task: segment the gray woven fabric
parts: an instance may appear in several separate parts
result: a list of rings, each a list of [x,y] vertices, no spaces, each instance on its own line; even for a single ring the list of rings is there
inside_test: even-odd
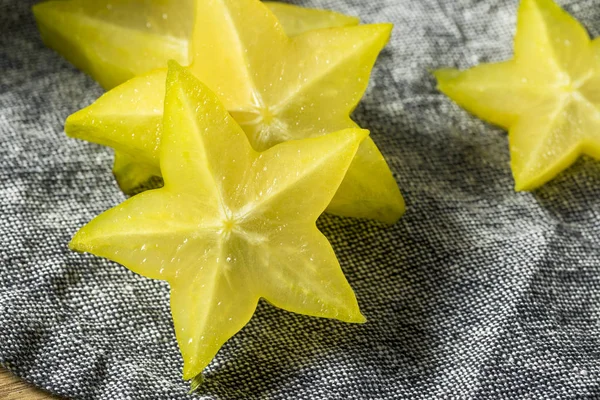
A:
[[[436,91],[428,70],[443,66],[464,66],[510,58],[517,0],[353,0],[301,1],[301,5],[326,7],[362,17],[365,22],[389,21],[396,24],[394,37],[377,64],[370,89],[355,114],[356,121],[371,130],[403,189],[409,211],[397,225],[388,228],[374,222],[323,216],[318,224],[332,243],[369,323],[359,326],[291,314],[261,302],[251,323],[225,345],[207,371],[205,384],[196,395],[187,395],[189,385],[181,381],[181,361],[170,318],[168,284],[144,279],[109,261],[69,252],[66,244],[78,227],[124,199],[111,176],[112,153],[105,148],[66,138],[62,129],[65,117],[99,97],[102,89],[40,42],[30,9],[32,1],[0,0],[0,363],[39,386],[66,397],[88,399],[491,399],[600,399],[600,163],[584,160],[533,194],[513,192],[506,135],[468,115]],[[600,0],[562,0],[562,4],[588,27],[593,36],[600,35]]]

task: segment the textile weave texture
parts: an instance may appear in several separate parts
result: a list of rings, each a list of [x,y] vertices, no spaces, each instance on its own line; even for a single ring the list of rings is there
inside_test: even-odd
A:
[[[364,22],[394,22],[393,38],[377,62],[369,89],[353,118],[370,131],[391,166],[407,200],[407,214],[391,228],[369,221],[323,215],[318,225],[332,243],[368,323],[355,325],[291,314],[261,301],[252,321],[224,346],[207,370],[205,383],[195,395],[188,394],[189,384],[181,380],[182,363],[171,322],[168,284],[143,278],[114,263],[69,251],[66,245],[77,229],[95,216],[125,199],[111,175],[113,154],[109,149],[65,137],[64,118],[102,95],[101,87],[41,43],[31,11],[32,0],[0,0],[0,363],[28,381],[67,398],[100,399],[600,399],[600,163],[584,158],[556,179],[533,193],[514,193],[506,134],[466,113],[439,92],[429,71],[441,67],[463,67],[511,58],[517,0],[305,0],[294,4],[331,9],[361,17]],[[600,35],[600,0],[563,0],[558,2],[583,23],[594,37]]]

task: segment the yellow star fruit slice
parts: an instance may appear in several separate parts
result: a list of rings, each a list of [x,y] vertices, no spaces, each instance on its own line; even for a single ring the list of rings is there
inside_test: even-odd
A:
[[[158,68],[164,68],[170,58],[186,65],[190,65],[189,38],[191,34],[196,0],[58,0],[39,3],[32,8],[46,46],[53,48],[78,68],[90,75],[106,89],[110,89],[133,77]],[[296,35],[309,30],[337,26],[357,25],[358,19],[329,11],[303,8],[287,4],[267,3],[268,7],[280,18],[283,27],[289,35]]]
[[[514,58],[510,61],[480,65],[465,71],[445,69],[436,72],[439,89],[464,108],[490,123],[498,125],[508,130],[512,169],[516,190],[532,190],[544,184],[568,167],[583,153],[600,160],[600,50],[598,39],[591,41],[583,26],[551,0],[522,0],[518,13],[517,31],[514,46]]]
[[[170,58],[187,65],[192,61],[189,52],[189,41],[195,6],[195,0],[174,1],[170,0],[60,0],[40,3],[33,8],[42,36],[46,44],[57,51],[77,67],[90,75],[106,89],[110,89],[137,75],[143,74],[151,70],[164,67]],[[330,27],[358,25],[359,19],[326,10],[310,9],[275,2],[265,2],[280,21],[287,34],[293,36],[310,30]],[[154,176],[160,175],[158,168],[137,162],[125,153],[116,152],[113,172],[122,190],[127,193],[134,193]]]
[[[370,73],[378,55],[387,42],[392,28],[391,24],[376,24],[315,30],[290,38],[283,31],[277,19],[263,4],[255,0],[198,1],[197,21],[192,43],[196,54],[190,71],[218,94],[231,114],[242,127],[256,150],[263,150],[287,140],[314,137],[342,129],[358,127],[349,116],[367,88]],[[144,163],[157,165],[161,126],[162,94],[165,71],[160,70],[133,79],[107,93],[93,104],[68,118],[65,129],[70,136],[110,146]],[[362,144],[345,178],[327,211],[338,215],[376,219],[389,223],[395,222],[404,211],[404,203],[396,182],[383,157],[372,140],[368,137]]]
[[[161,189],[147,191],[98,216],[76,234],[69,246],[73,249],[111,259],[144,276],[169,282],[171,289],[171,305],[177,339],[184,359],[184,379],[193,378],[207,366],[222,345],[249,321],[260,298],[292,312],[356,323],[364,322],[354,294],[342,272],[331,245],[316,227],[315,221],[331,200],[367,131],[350,129],[315,138],[286,142],[263,152],[253,151],[243,131],[212,92],[184,69],[172,61],[168,72],[160,162],[165,184]]]

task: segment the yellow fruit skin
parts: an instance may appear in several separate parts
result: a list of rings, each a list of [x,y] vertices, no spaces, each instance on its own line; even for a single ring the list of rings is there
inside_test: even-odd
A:
[[[597,44],[591,41],[583,26],[551,0],[523,0],[519,7],[515,40],[515,54],[513,60],[497,63],[480,65],[464,71],[449,69],[438,70],[434,74],[438,81],[438,88],[458,104],[484,120],[508,130],[511,156],[511,166],[517,191],[534,190],[549,181],[572,164],[582,153],[599,159],[600,137],[600,60]]]
[[[163,132],[164,86],[166,75],[166,70],[158,70],[137,77],[104,94],[91,106],[85,108],[68,117],[65,126],[65,131],[70,137],[81,138],[100,144],[112,147],[141,163],[155,168],[156,172],[160,173],[158,162],[160,141]]]
[[[162,186],[162,179],[160,179],[160,169],[154,164],[143,163],[123,152],[115,152],[113,170],[113,174],[120,188],[124,193],[132,195],[136,194],[148,189],[153,189]]]
[[[60,0],[37,3],[32,9],[41,35],[45,44],[59,53],[76,67],[89,75],[103,87],[108,90],[134,77],[159,68],[165,68],[168,60],[172,59],[188,66],[192,60],[189,53],[189,36],[191,35],[195,0]],[[311,30],[329,27],[358,25],[359,19],[326,10],[307,9],[296,6],[272,2],[267,4],[281,20],[283,27],[290,37]]]
[[[288,36],[295,36],[313,30],[325,28],[349,26],[359,25],[360,21],[359,18],[338,13],[326,10],[305,8],[278,2],[269,2],[267,1],[263,3],[270,9],[280,22]]]
[[[105,89],[110,89],[135,76],[159,68],[164,68],[168,59],[173,59],[185,64],[189,64],[188,39],[182,36],[162,34],[156,29],[141,27],[132,27],[111,22],[106,12],[94,1],[71,0],[42,2],[32,8],[44,43],[55,50],[75,66],[91,76]],[[130,9],[133,2],[124,0],[112,0],[106,4],[123,9],[123,13]],[[149,13],[153,12],[149,9],[145,9]],[[153,0],[158,4],[162,1]],[[173,19],[172,23],[179,23]],[[133,7],[130,12],[135,12]]]
[[[133,28],[111,22],[111,14],[103,10],[103,2],[70,1],[47,1],[34,6],[34,13],[45,43],[64,56],[78,68],[89,74],[105,88],[110,89],[134,77],[164,66],[169,58],[187,65],[191,60],[188,40],[185,36],[186,28],[174,35],[169,29],[172,25],[182,24],[182,11],[178,17],[164,20],[157,16],[152,20],[151,28]],[[404,201],[381,153],[370,138],[361,147],[349,178],[342,186],[329,211],[341,215],[376,219],[392,224],[404,213]],[[129,128],[118,123],[120,118],[117,114],[111,123],[101,116],[97,118],[91,113],[89,119],[84,119],[85,113],[78,113],[76,117],[69,119],[66,130],[72,136],[108,145],[117,149],[113,172],[122,190],[128,194],[136,193],[143,184],[155,176],[159,176],[156,154],[144,155],[149,149],[143,149],[142,153],[122,154],[112,139],[100,138],[94,131],[108,127],[112,130],[126,132]],[[288,36],[295,36],[315,29],[358,25],[358,19],[329,11],[303,8],[281,3],[265,2],[279,20]],[[293,119],[294,124],[303,124],[303,132],[298,132],[297,137],[311,136],[313,132],[321,134],[348,127],[357,127],[347,116],[356,105],[358,98],[352,93],[340,93],[335,96],[340,101],[348,102],[334,112],[320,113],[314,118],[322,122],[316,125],[297,120],[313,118],[309,111],[300,115],[295,108],[288,111],[288,119]],[[364,83],[358,87],[342,79],[322,90],[331,92],[344,88],[360,94],[365,90],[370,70],[359,79]],[[332,98],[319,95],[300,106],[306,108],[329,108]],[[128,120],[126,124],[133,124],[132,135],[138,138],[146,137],[139,123]],[[373,64],[378,50],[362,55],[363,59],[356,61]],[[135,3],[120,0],[107,3],[115,7],[135,7]],[[256,140],[256,149],[264,149],[282,140],[271,140],[263,144]],[[160,125],[160,118],[154,118],[148,125],[148,132],[156,132],[155,126]],[[154,0],[155,5],[167,7],[168,1]],[[323,35],[315,35],[314,40],[327,40]],[[381,38],[384,46],[389,32]],[[127,14],[123,11],[121,18],[126,20]],[[247,127],[251,136],[254,127]],[[223,74],[222,66],[216,72]],[[153,138],[151,146],[157,142]],[[152,15],[151,9],[145,11]]]
[[[223,344],[250,320],[259,298],[292,312],[356,323],[365,322],[354,294],[343,274],[329,242],[317,229],[315,222],[332,198],[367,131],[350,129],[314,138],[286,142],[259,153],[252,149],[244,132],[231,117],[215,95],[184,69],[173,62],[168,66],[163,143],[159,154],[165,183],[163,188],[144,192],[105,212],[80,229],[70,243],[71,249],[111,259],[144,276],[168,281],[171,287],[171,306],[177,339],[184,359],[183,379],[194,378],[208,365]]]
[[[236,2],[224,1],[203,3],[195,34],[194,62],[190,70],[217,93],[235,119],[242,126],[255,149],[263,150],[283,141],[317,136],[342,129],[358,127],[349,116],[367,87],[370,73],[378,55],[389,39],[393,27],[389,24],[377,24],[310,31],[292,38],[286,37],[275,17],[261,4],[253,0]],[[162,107],[160,100],[161,85],[147,86],[146,81],[134,78],[103,96],[98,102],[68,118],[65,129],[70,136],[112,146],[116,150],[156,159],[141,146],[137,138],[123,132],[117,123],[97,124],[100,117],[127,124],[130,119],[142,131],[145,116]],[[397,184],[384,158],[369,137],[362,144],[344,182],[327,211],[338,215],[373,219],[392,224],[404,213],[404,202]],[[156,135],[152,143],[160,142],[160,130],[154,119],[147,118],[147,130]],[[155,103],[144,101],[141,107],[136,99],[145,95],[157,94]],[[225,15],[241,16],[227,19],[227,24],[220,23]]]

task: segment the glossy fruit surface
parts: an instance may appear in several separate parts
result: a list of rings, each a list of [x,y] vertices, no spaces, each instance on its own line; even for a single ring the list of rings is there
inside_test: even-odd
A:
[[[194,61],[190,68],[193,74],[217,93],[231,114],[242,127],[255,150],[262,150],[288,140],[319,136],[342,129],[358,127],[349,116],[367,88],[370,73],[378,55],[387,42],[392,28],[391,24],[377,24],[315,30],[290,38],[284,32],[276,17],[258,0],[198,1],[196,29],[192,37]],[[165,71],[156,71],[131,80],[109,92],[92,105],[68,118],[65,130],[71,136],[107,145],[147,163],[150,159],[157,165],[161,129],[160,118]],[[396,182],[383,157],[372,140],[368,137],[362,144],[338,192],[327,210],[338,215],[376,219],[389,223],[395,222],[404,211],[404,203]],[[135,126],[133,133],[128,129]]]
[[[244,132],[231,117],[215,95],[184,69],[172,61],[168,72],[164,119],[165,128],[159,157],[166,186],[139,194],[97,217],[77,233],[70,244],[71,248],[111,259],[144,276],[169,281],[171,288],[171,305],[177,338],[184,360],[184,379],[190,379],[200,373],[226,341],[246,324],[253,314],[259,298],[264,298],[274,305],[293,312],[351,322],[364,322],[353,292],[345,278],[329,242],[316,228],[315,221],[331,200],[367,131],[351,129],[315,138],[283,143],[259,153],[252,149]]]
[[[168,60],[172,59],[187,66],[192,62],[189,50],[196,0],[53,0],[34,5],[33,10],[44,42],[63,56],[78,68],[87,73],[106,89],[110,89],[136,76],[158,68],[165,68]],[[280,19],[283,27],[290,36],[314,29],[337,26],[358,25],[358,19],[330,11],[310,9],[272,2],[267,4]]]
[[[349,16],[327,10],[306,8],[279,2],[264,2],[275,15],[277,17],[288,36],[295,36],[305,32],[317,29],[358,25],[360,21],[358,17]]]
[[[550,0],[523,0],[518,11],[517,31],[514,47],[515,56],[512,60],[493,64],[484,64],[465,71],[447,69],[435,72],[440,90],[466,109],[485,120],[509,130],[509,140],[512,168],[516,190],[532,190],[542,185],[570,166],[582,153],[600,159],[600,43],[598,39],[591,41],[584,27],[575,19]]]

